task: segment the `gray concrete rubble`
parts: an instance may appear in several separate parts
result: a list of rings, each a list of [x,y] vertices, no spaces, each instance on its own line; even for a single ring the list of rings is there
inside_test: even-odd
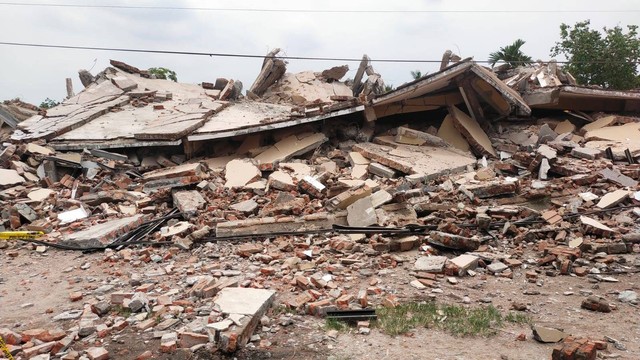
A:
[[[213,328],[214,334],[218,348],[225,352],[233,352],[245,345],[249,340],[260,320],[272,303],[275,297],[275,292],[270,290],[245,288],[224,288],[217,296],[214,300],[214,306],[225,316],[232,321],[233,325],[230,325],[228,329]]]
[[[584,88],[555,62],[538,62],[513,68],[506,64],[490,69],[446,51],[440,69],[390,90],[366,54],[350,80],[344,80],[350,67],[336,63],[320,71],[289,72],[280,48],[263,57],[256,79],[245,91],[239,80],[205,75],[200,84],[186,84],[157,78],[148,71],[119,61],[94,76],[84,69],[79,75],[85,88],[52,108],[42,109],[12,100],[0,105],[0,250],[22,282],[3,276],[0,281],[20,289],[20,302],[10,304],[10,310],[48,319],[55,328],[25,329],[25,321],[0,326],[0,335],[8,342],[16,358],[104,359],[135,355],[108,352],[126,339],[154,348],[136,358],[189,358],[251,349],[270,350],[276,337],[297,336],[307,316],[321,317],[336,310],[365,311],[419,301],[452,302],[474,309],[472,294],[483,293],[477,302],[503,308],[507,297],[515,310],[544,315],[542,297],[581,295],[581,300],[562,302],[569,312],[604,316],[632,310],[638,302],[634,285],[623,280],[640,271],[640,141],[639,92]],[[553,328],[533,325],[533,338],[544,343],[562,342],[555,352],[598,345]],[[533,300],[522,300],[493,286],[515,284]],[[69,265],[55,262],[64,250],[84,250]],[[356,337],[380,330],[360,320]],[[571,291],[548,290],[571,278]],[[35,282],[49,280],[54,299]],[[69,306],[60,305],[59,287],[68,295]],[[343,335],[336,332],[309,347]],[[32,272],[28,266],[42,262],[43,268]],[[53,303],[44,308],[39,298]]]

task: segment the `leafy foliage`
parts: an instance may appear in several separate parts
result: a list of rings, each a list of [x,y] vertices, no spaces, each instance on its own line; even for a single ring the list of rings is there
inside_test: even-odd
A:
[[[148,70],[150,74],[154,75],[158,79],[164,79],[171,80],[175,82],[177,82],[177,76],[175,72],[175,71],[162,67],[157,67],[152,68],[149,68]]]
[[[42,109],[49,109],[59,105],[60,103],[60,102],[53,100],[47,97],[40,105],[39,107]]]
[[[423,75],[421,71],[419,70],[413,70],[415,71],[410,71],[411,75],[412,76],[414,80],[416,80],[422,77]]]
[[[533,60],[530,56],[526,55],[522,52],[520,48],[525,44],[525,41],[521,39],[517,39],[510,45],[504,46],[506,47],[501,47],[499,51],[491,53],[488,60],[493,68],[497,62],[502,61],[514,67],[521,65],[527,65],[533,62]]]
[[[602,32],[590,28],[590,20],[576,23],[573,27],[563,23],[560,27],[561,41],[557,42],[551,49],[551,56],[564,55],[570,63],[565,67],[576,79],[580,84],[591,85],[599,85],[605,88],[622,89],[629,89],[640,86],[640,79],[638,75],[638,63],[640,59],[640,42],[637,25],[629,25],[626,32],[619,26],[609,29],[604,27]]]

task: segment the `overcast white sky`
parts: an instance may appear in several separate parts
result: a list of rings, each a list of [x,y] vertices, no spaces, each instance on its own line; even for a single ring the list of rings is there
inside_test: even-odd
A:
[[[275,47],[281,47],[288,56],[306,56],[360,58],[364,52],[374,59],[439,59],[447,48],[465,57],[473,56],[477,60],[486,60],[489,53],[520,38],[527,41],[522,50],[535,59],[548,59],[551,47],[559,38],[559,25],[564,22],[571,25],[589,18],[594,28],[640,24],[640,5],[637,0],[596,1],[592,0],[541,0],[532,2],[485,0],[336,1],[247,0],[237,1],[176,0],[82,0],[13,0],[22,3],[163,6],[225,8],[368,10],[562,10],[569,12],[546,13],[276,13],[163,10],[63,8],[0,5],[0,41],[82,46],[227,53],[262,54]],[[47,97],[60,101],[66,95],[64,78],[73,77],[75,92],[82,90],[77,74],[78,69],[90,69],[94,75],[108,66],[109,59],[121,60],[143,69],[162,65],[177,72],[179,81],[193,83],[212,81],[217,77],[240,79],[247,90],[259,71],[262,61],[258,59],[225,58],[17,47],[0,45],[0,100],[18,97],[37,105]],[[410,71],[418,69],[424,73],[437,71],[437,64],[394,64],[373,62],[375,70],[380,73],[387,84],[399,85],[410,80]],[[292,72],[306,70],[320,71],[344,62],[291,60],[287,69]],[[353,77],[358,63],[350,63],[349,77]]]

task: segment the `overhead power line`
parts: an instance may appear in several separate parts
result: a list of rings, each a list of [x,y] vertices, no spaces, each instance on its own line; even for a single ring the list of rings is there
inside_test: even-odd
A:
[[[265,55],[248,54],[205,52],[183,51],[120,48],[96,47],[46,44],[7,42],[0,42],[0,45],[26,47],[61,49],[84,50],[103,51],[157,54],[180,55],[218,57],[241,58],[254,58],[263,59]],[[278,58],[288,60],[336,61],[347,62],[360,62],[363,58],[330,57],[292,56],[278,56]],[[441,63],[441,59],[437,60],[417,59],[388,59],[382,58],[380,59],[371,59],[372,62],[385,63]],[[605,60],[591,60],[593,61],[572,62],[575,63],[639,63],[635,61]],[[492,61],[484,60],[473,60],[478,63],[492,63]],[[557,63],[564,64],[569,63],[569,61],[557,61]],[[514,62],[531,63],[528,61],[509,61]]]
[[[28,7],[49,7],[72,8],[107,9],[161,10],[201,11],[222,12],[264,12],[299,13],[314,13],[319,14],[326,13],[330,14],[341,13],[352,13],[411,14],[438,13],[619,13],[640,12],[640,9],[616,10],[607,9],[597,10],[586,10],[582,9],[572,10],[549,10],[539,9],[517,10],[503,10],[499,9],[493,10],[426,10],[408,9],[404,10],[390,9],[377,10],[365,9],[354,10],[310,9],[283,9],[261,8],[225,8],[203,7],[156,6],[118,5],[102,5],[80,4],[58,3],[34,3],[12,2],[0,2],[0,5]]]

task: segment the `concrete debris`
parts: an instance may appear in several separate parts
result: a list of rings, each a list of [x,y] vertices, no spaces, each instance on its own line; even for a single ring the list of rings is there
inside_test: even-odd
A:
[[[356,201],[352,204],[347,207],[347,221],[350,226],[363,227],[373,225],[378,223],[378,221],[371,197],[366,197]]]
[[[479,156],[496,157],[497,155],[491,143],[491,141],[487,135],[476,121],[454,106],[449,107],[449,113],[455,127],[469,143],[474,152]]]
[[[224,185],[225,188],[236,188],[243,187],[251,182],[255,181],[261,177],[261,171],[250,159],[239,159],[237,160],[232,160],[226,165],[225,172],[225,177],[226,181]]]
[[[245,288],[224,288],[217,296],[214,300],[214,304],[218,307],[220,312],[225,316],[231,319],[235,325],[225,330],[216,331],[214,336],[217,340],[218,348],[225,352],[233,352],[245,346],[249,340],[260,320],[272,303],[275,296],[275,292],[270,290]]]
[[[556,343],[561,341],[570,335],[561,330],[540,326],[532,326],[533,335],[534,339],[540,342],[545,343]]]
[[[563,305],[605,313],[639,304],[634,286],[626,280],[640,269],[640,238],[637,221],[640,216],[640,139],[637,92],[620,92],[581,87],[554,62],[490,70],[446,51],[441,70],[385,92],[383,79],[365,54],[352,82],[341,82],[349,67],[337,65],[321,72],[288,73],[278,48],[265,55],[259,75],[244,96],[241,81],[216,77],[195,86],[154,78],[148,71],[117,61],[96,76],[81,70],[84,90],[50,109],[32,108],[14,101],[0,105],[3,141],[0,146],[0,233],[0,249],[15,273],[0,282],[18,290],[18,301],[8,292],[0,334],[16,358],[103,359],[138,355],[113,351],[124,337],[146,345],[137,358],[189,358],[203,351],[233,352],[241,348],[270,349],[283,333],[295,340],[300,329],[314,331],[302,314],[320,317],[333,310],[367,311],[427,297],[468,304],[477,301],[537,313],[549,294],[580,295],[580,300]],[[557,343],[553,359],[592,358],[599,341],[572,337],[558,329],[533,326],[533,337],[540,342]],[[519,287],[532,301],[510,301],[499,285]],[[56,249],[98,251],[60,261]],[[40,324],[56,324],[50,329],[24,329],[31,316]],[[44,296],[41,289],[57,289],[64,284],[63,296]],[[367,322],[358,323],[358,335],[372,332]],[[582,311],[580,317],[615,316]],[[556,288],[570,277],[571,289]],[[55,280],[69,272],[67,281]]]

